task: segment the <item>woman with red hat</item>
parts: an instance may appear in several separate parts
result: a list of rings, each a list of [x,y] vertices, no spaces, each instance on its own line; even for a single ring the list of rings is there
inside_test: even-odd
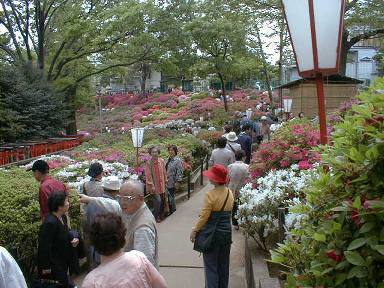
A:
[[[190,238],[192,242],[196,241],[194,249],[203,253],[206,288],[227,288],[229,277],[229,267],[230,249],[232,241],[231,226],[231,213],[234,203],[233,193],[225,186],[228,182],[228,171],[226,167],[217,163],[208,170],[203,173],[210,181],[214,188],[207,192],[205,196],[203,208],[200,213],[198,221],[192,231]],[[204,248],[202,249],[200,243],[203,243]],[[208,236],[206,235],[213,235],[212,239]],[[206,241],[209,237],[211,240]],[[195,248],[199,245],[199,249]],[[209,242],[209,245],[205,245]]]

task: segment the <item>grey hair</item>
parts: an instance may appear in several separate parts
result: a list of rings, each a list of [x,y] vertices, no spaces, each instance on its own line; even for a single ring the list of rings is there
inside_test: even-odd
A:
[[[142,196],[144,197],[144,185],[142,181],[135,179],[130,179],[123,183],[120,189],[120,190],[126,187],[127,186],[133,186],[135,190],[135,195]]]

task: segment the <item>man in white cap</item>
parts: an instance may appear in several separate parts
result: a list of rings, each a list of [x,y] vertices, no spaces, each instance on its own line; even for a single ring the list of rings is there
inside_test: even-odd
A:
[[[89,197],[85,195],[81,195],[81,202],[86,203],[95,203],[95,204],[105,208],[109,212],[117,212],[109,209],[115,206],[115,203],[119,203],[117,214],[121,216],[127,229],[126,238],[126,244],[124,248],[125,253],[134,250],[142,252],[155,267],[159,270],[158,253],[158,239],[155,219],[144,201],[144,185],[141,181],[130,179],[121,186],[117,201],[103,197]]]
[[[234,156],[236,152],[237,151],[241,150],[241,146],[238,142],[237,144],[238,138],[235,132],[231,132],[226,135],[227,142],[226,149],[227,149],[232,152],[233,152]]]
[[[89,202],[86,208],[86,223],[84,228],[86,236],[86,243],[89,238],[88,236],[89,228],[92,222],[96,216],[107,212],[111,212],[119,214],[121,210],[117,199],[121,185],[121,181],[115,176],[111,176],[103,178],[102,185],[104,192],[101,197],[104,198],[113,200],[114,201],[109,201],[104,205],[100,205],[95,201]],[[96,268],[100,263],[100,256],[95,250],[93,246],[90,246],[88,258],[89,263],[91,269]],[[97,198],[95,197],[89,197],[92,198]]]
[[[263,138],[263,142],[266,142],[270,140],[271,131],[270,130],[270,124],[268,122],[268,118],[266,116],[262,116],[261,119],[261,135]]]

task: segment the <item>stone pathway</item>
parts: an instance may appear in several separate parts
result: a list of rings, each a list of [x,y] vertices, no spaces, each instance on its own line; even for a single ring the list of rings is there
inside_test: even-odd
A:
[[[165,278],[169,288],[204,288],[204,277],[203,260],[199,253],[193,250],[193,244],[190,242],[189,237],[191,230],[196,221],[203,202],[205,192],[212,188],[209,183],[198,192],[193,194],[190,200],[178,204],[176,212],[158,225],[159,243],[160,272]],[[230,280],[230,288],[245,288],[244,239],[243,233],[233,230],[233,243],[231,253]],[[83,277],[79,277],[76,282],[79,288]]]

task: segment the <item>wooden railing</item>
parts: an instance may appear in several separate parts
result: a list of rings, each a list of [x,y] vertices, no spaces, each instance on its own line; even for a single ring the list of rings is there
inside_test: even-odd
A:
[[[29,141],[18,143],[7,143],[0,146],[0,166],[2,166],[21,161],[35,158],[40,156],[58,152],[65,150],[71,149],[75,147],[80,145],[83,141],[83,136],[71,136],[73,137],[59,138],[51,138],[41,141]]]

